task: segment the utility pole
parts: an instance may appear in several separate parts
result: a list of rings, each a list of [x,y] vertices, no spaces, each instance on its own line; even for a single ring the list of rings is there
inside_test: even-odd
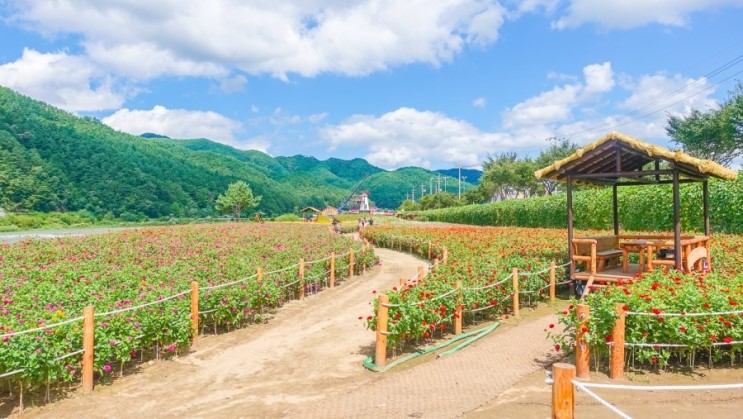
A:
[[[421,189],[421,197],[425,196],[424,195],[425,189],[425,184],[422,184],[420,185]]]
[[[411,197],[412,195],[412,202],[415,203],[415,187],[413,187],[411,193],[412,193]]]
[[[447,184],[446,186],[447,181],[447,177],[446,176],[442,179],[444,179],[444,192],[447,192]]]
[[[437,179],[437,193],[441,191],[441,175],[439,175]]]
[[[457,169],[459,170],[458,177],[458,199],[461,200],[461,195],[462,179],[461,170],[461,166]]]
[[[434,177],[430,177],[429,182],[429,189],[430,193],[433,193],[433,181]]]

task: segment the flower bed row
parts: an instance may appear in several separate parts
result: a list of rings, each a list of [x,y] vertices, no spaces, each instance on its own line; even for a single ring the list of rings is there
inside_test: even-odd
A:
[[[562,246],[564,232],[560,230],[486,227],[402,226],[369,227],[361,231],[362,236],[380,247],[389,247],[410,252],[428,259],[430,242],[430,259],[443,258],[443,247],[447,248],[448,263],[433,271],[421,282],[409,287],[394,288],[384,292],[389,296],[390,308],[389,313],[388,346],[393,347],[407,341],[432,338],[434,333],[449,330],[454,322],[455,311],[458,304],[463,305],[463,320],[471,322],[478,316],[491,316],[508,313],[511,309],[513,289],[511,275],[513,267],[519,269],[519,291],[522,299],[542,296],[547,293],[549,275],[546,270],[552,261],[562,265],[567,257]],[[367,317],[367,327],[376,329],[376,316]],[[557,282],[565,279],[565,268],[557,269]],[[455,291],[457,281],[461,283],[461,289]]]
[[[96,311],[95,346],[95,369],[99,375],[106,375],[133,358],[139,358],[145,350],[156,354],[177,352],[190,344],[191,331],[189,286],[191,281],[197,281],[201,289],[199,305],[207,327],[234,327],[257,321],[299,293],[299,260],[316,261],[305,265],[304,291],[309,294],[322,288],[329,273],[331,251],[339,255],[335,261],[336,279],[349,273],[349,249],[354,248],[354,264],[357,270],[377,262],[373,252],[346,238],[332,234],[324,226],[243,224],[197,225],[144,229],[65,240],[28,241],[0,247],[0,285],[3,291],[0,306],[0,374],[32,386],[50,382],[76,380],[79,375],[80,357],[76,356],[82,346],[82,314],[84,306],[93,305]],[[265,273],[259,282],[256,274],[260,266]],[[143,308],[128,310],[146,303],[154,303]],[[29,333],[22,332],[37,328],[45,329]],[[65,323],[57,327],[44,328],[57,323]]]
[[[557,334],[548,332],[557,350],[574,347],[578,329],[583,332],[586,340],[589,344],[595,366],[606,365],[609,355],[609,346],[612,342],[612,329],[617,318],[615,304],[621,304],[625,314],[625,335],[629,364],[652,366],[666,366],[670,363],[683,364],[692,367],[701,360],[705,360],[710,364],[725,357],[733,362],[743,351],[743,274],[732,275],[726,272],[690,273],[654,271],[614,286],[594,290],[588,295],[583,303],[590,307],[589,325],[581,326],[573,306],[559,314],[559,321],[566,326],[565,331]]]

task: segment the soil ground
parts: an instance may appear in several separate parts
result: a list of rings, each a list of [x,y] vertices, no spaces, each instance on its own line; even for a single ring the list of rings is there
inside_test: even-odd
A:
[[[655,418],[672,417],[676,419],[697,419],[706,417],[725,418],[743,418],[743,389],[731,390],[673,391],[657,391],[653,392],[598,389],[590,389],[595,393],[633,418]],[[489,403],[467,414],[467,418],[475,419],[496,418],[540,419],[549,418],[551,414],[551,386],[545,383],[546,374],[543,370],[530,375]],[[636,385],[699,385],[743,383],[743,368],[729,368],[712,369],[700,368],[694,374],[672,373],[659,373],[629,374],[625,380],[617,381],[610,380],[606,374],[592,373],[589,383]],[[618,417],[607,408],[601,405],[589,395],[582,392],[577,392],[575,412],[577,418],[597,418]]]
[[[423,262],[409,255],[377,248],[382,264],[337,287],[286,305],[267,323],[223,334],[203,336],[192,348],[190,353],[169,361],[156,361],[142,366],[110,384],[98,385],[92,394],[86,396],[78,392],[55,403],[26,410],[24,416],[61,418],[190,417],[277,417],[358,418],[401,417],[544,418],[550,415],[551,387],[544,383],[545,369],[558,358],[544,337],[544,328],[555,321],[555,308],[542,305],[536,310],[522,309],[521,317],[506,319],[494,332],[451,356],[439,359],[424,357],[384,373],[369,372],[362,367],[362,360],[374,352],[374,334],[366,329],[358,318],[371,314],[372,291],[390,288],[398,283],[400,277],[410,277]],[[673,417],[679,419],[706,417],[741,417],[743,391],[656,392],[651,394],[597,390],[599,394],[634,417]],[[734,368],[699,372],[693,376],[678,374],[631,375],[626,383],[657,384],[661,383],[688,384],[743,382],[743,370]],[[577,417],[613,417],[612,413],[585,394],[577,393]],[[610,382],[604,374],[594,374],[591,382]]]

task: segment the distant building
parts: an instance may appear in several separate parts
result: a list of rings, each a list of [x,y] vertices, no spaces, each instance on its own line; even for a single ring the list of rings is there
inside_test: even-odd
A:
[[[335,215],[339,214],[338,213],[338,210],[335,208],[331,206],[328,206],[324,208],[321,213],[326,216]]]

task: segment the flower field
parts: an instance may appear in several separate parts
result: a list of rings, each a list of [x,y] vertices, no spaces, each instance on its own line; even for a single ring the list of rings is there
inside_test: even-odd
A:
[[[0,247],[0,285],[3,291],[0,306],[0,376],[32,386],[55,382],[77,380],[80,374],[83,307],[93,305],[96,311],[95,346],[95,371],[102,377],[117,371],[129,361],[177,352],[191,344],[190,283],[197,280],[200,290],[199,309],[204,327],[231,328],[262,320],[268,313],[300,294],[299,259],[305,260],[304,293],[313,293],[324,287],[329,273],[331,252],[335,252],[335,278],[348,276],[349,252],[353,247],[355,271],[377,263],[373,252],[346,238],[328,232],[327,226],[231,223],[141,229],[75,239],[30,241]],[[258,277],[259,266],[264,273]]]
[[[565,246],[566,234],[564,230],[503,227],[443,226],[395,226],[390,225],[363,229],[362,236],[379,246],[400,249],[428,258],[428,242],[431,241],[431,258],[441,258],[444,245],[448,250],[448,264],[429,274],[424,281],[414,286],[385,291],[390,300],[388,345],[394,346],[410,340],[428,339],[451,328],[457,305],[463,305],[463,321],[471,321],[477,316],[489,316],[507,313],[512,306],[511,298],[513,290],[511,278],[512,269],[517,268],[524,273],[519,275],[519,292],[522,299],[537,298],[546,293],[549,279],[547,272],[537,273],[547,269],[552,261],[561,266],[567,259]],[[557,281],[563,280],[565,276],[564,268],[558,268]],[[368,328],[376,328],[376,317],[368,318]],[[458,280],[462,284],[461,298],[455,288]]]

